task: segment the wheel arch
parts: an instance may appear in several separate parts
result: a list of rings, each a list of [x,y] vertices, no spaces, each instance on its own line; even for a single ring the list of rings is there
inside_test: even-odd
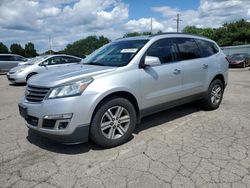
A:
[[[27,82],[30,75],[33,75],[31,76],[38,74],[38,72],[29,72],[31,73],[27,74],[26,78],[26,82]]]
[[[223,75],[224,74],[218,74],[211,80],[210,85],[214,80],[218,79],[222,81],[223,85],[224,89],[226,84],[225,82],[225,79]]]
[[[91,116],[91,122],[92,122],[94,115],[98,109],[102,104],[108,100],[112,99],[113,98],[119,97],[124,98],[130,101],[133,106],[134,106],[136,113],[137,123],[140,123],[141,118],[138,102],[135,96],[131,93],[127,91],[118,91],[111,93],[105,96],[99,101],[95,107],[93,112]]]

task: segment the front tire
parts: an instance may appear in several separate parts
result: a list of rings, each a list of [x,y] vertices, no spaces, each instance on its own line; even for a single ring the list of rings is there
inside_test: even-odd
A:
[[[217,79],[215,79],[210,85],[206,94],[203,100],[202,99],[202,104],[205,109],[209,110],[213,110],[217,109],[220,105],[223,97],[224,90],[224,86],[221,80]]]
[[[134,130],[136,123],[136,112],[134,107],[129,100],[124,98],[116,97],[105,101],[98,107],[96,111],[92,120],[90,131],[90,136],[93,141],[97,144],[103,147],[108,148],[117,146],[122,144],[128,141],[132,134]]]

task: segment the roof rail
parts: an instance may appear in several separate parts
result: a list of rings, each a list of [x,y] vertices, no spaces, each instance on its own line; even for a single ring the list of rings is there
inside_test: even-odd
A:
[[[162,32],[164,33],[159,33],[151,35],[150,34],[151,37],[156,36],[170,34],[183,34],[193,36],[201,37],[209,39],[208,37],[196,34],[192,34],[183,32]]]

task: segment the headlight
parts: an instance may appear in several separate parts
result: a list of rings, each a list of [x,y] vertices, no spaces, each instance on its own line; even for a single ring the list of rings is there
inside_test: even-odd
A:
[[[26,69],[22,68],[18,70],[17,69],[16,73],[19,73],[25,70]]]
[[[65,85],[57,87],[53,89],[52,89],[47,98],[49,99],[56,98],[66,97],[75,96],[81,95],[83,92],[93,80],[93,78],[86,78],[86,79],[79,81],[75,82]]]

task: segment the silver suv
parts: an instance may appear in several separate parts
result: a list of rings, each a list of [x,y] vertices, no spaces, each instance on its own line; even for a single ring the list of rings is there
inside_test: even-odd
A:
[[[67,67],[70,65],[79,63],[83,60],[82,59],[74,56],[65,55],[61,54],[58,54],[54,55],[47,55],[39,56],[35,58],[33,58],[26,63],[18,64],[20,65],[16,67],[11,69],[7,74],[7,76],[8,80],[12,83],[26,83],[28,79],[35,75],[46,71],[53,70],[57,70],[62,68],[63,67]]]
[[[89,137],[98,144],[104,147],[113,147],[128,141],[136,126],[144,116],[195,100],[200,100],[205,107],[210,110],[218,108],[222,100],[224,90],[227,84],[228,76],[228,62],[221,50],[215,42],[206,38],[186,34],[172,33],[158,35],[120,39],[110,43],[97,50],[85,59],[82,68],[69,68],[64,70],[47,72],[30,79],[26,89],[25,96],[19,105],[19,110],[27,125],[30,129],[49,138],[65,143],[77,143],[87,141]]]

